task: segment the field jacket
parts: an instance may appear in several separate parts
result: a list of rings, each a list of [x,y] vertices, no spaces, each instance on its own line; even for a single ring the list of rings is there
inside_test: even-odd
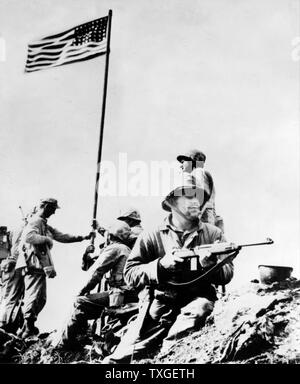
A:
[[[82,241],[82,237],[62,233],[56,229],[47,224],[47,220],[41,217],[33,217],[23,229],[20,242],[18,249],[18,256],[16,268],[28,267],[29,268],[42,269],[49,266],[53,266],[53,262],[51,257],[50,248],[46,243],[46,238],[49,237],[52,239],[62,243],[70,243]]]
[[[197,246],[215,243],[218,239],[221,243],[226,241],[220,229],[212,225],[199,221],[198,228],[190,232],[184,232],[180,231],[171,224],[171,214],[160,227],[152,231],[144,231],[139,237],[126,263],[124,272],[127,284],[139,290],[149,286],[159,291],[170,291],[172,294],[187,295],[192,298],[199,297],[206,297],[211,300],[217,299],[213,285],[225,285],[233,278],[233,264],[231,262],[223,266],[210,277],[209,281],[197,283],[182,287],[170,287],[166,280],[166,274],[162,270],[159,261],[166,253],[174,248],[180,248],[191,249]],[[199,276],[199,271],[187,271],[185,270],[181,272],[187,280],[195,278],[195,273]],[[222,260],[225,256],[220,255],[218,258]]]
[[[113,242],[104,249],[89,271],[87,280],[84,286],[81,290],[80,294],[84,294],[90,291],[96,287],[96,285],[100,283],[104,275],[106,275],[106,280],[110,288],[128,289],[124,280],[124,269],[125,263],[130,253],[130,248],[122,243]]]

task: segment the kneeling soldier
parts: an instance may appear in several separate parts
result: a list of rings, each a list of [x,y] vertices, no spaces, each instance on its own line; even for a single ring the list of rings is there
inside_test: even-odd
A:
[[[74,303],[74,309],[64,328],[62,333],[54,344],[56,346],[71,348],[77,347],[76,337],[80,334],[84,334],[88,326],[88,320],[99,318],[103,310],[108,307],[118,307],[124,304],[138,301],[136,292],[127,286],[124,281],[123,271],[125,263],[131,251],[129,247],[125,244],[131,232],[129,226],[124,222],[118,220],[108,229],[110,236],[110,244],[102,251],[100,256],[91,268],[89,272],[89,276],[86,283],[80,291]],[[108,274],[107,281],[110,289],[96,293],[90,293],[101,281],[105,274]],[[89,251],[91,246],[86,250]]]

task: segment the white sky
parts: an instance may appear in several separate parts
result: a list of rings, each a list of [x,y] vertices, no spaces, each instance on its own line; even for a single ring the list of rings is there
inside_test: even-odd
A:
[[[0,38],[5,41],[6,57],[0,64],[0,140],[1,168],[0,224],[13,228],[20,222],[19,204],[26,212],[43,196],[57,197],[62,209],[49,221],[54,227],[70,233],[88,233],[92,212],[104,66],[104,56],[92,60],[29,74],[24,73],[27,43],[106,15],[111,7],[113,14],[109,78],[103,159],[117,162],[119,152],[127,153],[129,161],[174,160],[177,154],[188,148],[198,147],[207,154],[206,166],[215,177],[217,211],[224,217],[227,239],[238,242],[260,241],[269,236],[276,242],[273,246],[244,250],[236,260],[236,273],[232,286],[257,278],[257,265],[262,264],[292,265],[295,269],[294,274],[299,277],[299,62],[292,60],[292,40],[300,34],[300,0],[184,0],[106,0],[25,0],[0,0]],[[80,269],[82,253],[86,244],[64,245],[56,243],[53,251],[58,277],[48,283],[48,302],[39,319],[40,328],[53,329],[62,320],[75,292],[85,275]],[[105,197],[100,200],[98,219],[107,224],[124,207],[135,206],[141,210],[146,226],[159,222],[165,215],[160,207],[161,197]]]

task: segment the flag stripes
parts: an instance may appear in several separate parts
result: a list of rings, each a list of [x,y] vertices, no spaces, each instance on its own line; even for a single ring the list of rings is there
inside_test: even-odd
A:
[[[25,72],[31,72],[43,69],[86,60],[105,54],[107,49],[107,35],[106,37],[108,16],[86,23],[61,33],[43,38],[28,45],[28,51],[27,60],[25,68]]]

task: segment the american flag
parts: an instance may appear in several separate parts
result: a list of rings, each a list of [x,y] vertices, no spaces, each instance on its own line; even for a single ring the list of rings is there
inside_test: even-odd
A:
[[[107,49],[107,34],[108,16],[83,24],[64,32],[51,36],[43,38],[28,45],[28,54],[25,68],[25,72],[31,72],[43,69],[91,59],[98,56],[106,53]]]

